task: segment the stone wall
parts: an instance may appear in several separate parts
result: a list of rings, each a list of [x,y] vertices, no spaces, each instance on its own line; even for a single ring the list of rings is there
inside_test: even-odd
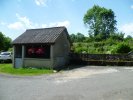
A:
[[[70,55],[71,63],[76,64],[81,64],[96,65],[111,65],[126,66],[133,66],[133,57],[132,59],[131,55],[127,54],[82,54],[84,53],[79,54],[75,53],[71,53]]]
[[[126,54],[85,54],[79,53],[81,54],[75,53],[71,53],[70,56],[71,59],[76,59],[89,60],[103,60],[116,61],[120,60],[123,61],[133,61],[133,59],[130,55]]]

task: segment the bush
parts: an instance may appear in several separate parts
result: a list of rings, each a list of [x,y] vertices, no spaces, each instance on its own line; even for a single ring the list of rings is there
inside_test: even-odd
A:
[[[104,42],[94,42],[94,46],[95,48],[100,47],[105,45]]]
[[[76,49],[75,47],[75,52],[78,53],[83,53],[83,52],[87,53],[87,48],[85,47],[77,47]]]
[[[131,51],[131,47],[129,45],[122,43],[121,43],[117,45],[116,49],[116,53],[127,53]]]

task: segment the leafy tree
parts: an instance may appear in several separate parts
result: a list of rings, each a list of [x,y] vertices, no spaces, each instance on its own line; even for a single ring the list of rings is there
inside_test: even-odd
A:
[[[125,38],[129,39],[132,39],[132,36],[129,35]]]
[[[76,35],[75,34],[71,34],[70,37],[71,40],[73,42],[71,43],[76,42]]]
[[[6,51],[10,48],[11,48],[11,42],[12,40],[8,37],[4,36],[2,32],[0,32],[0,51],[3,51],[1,50]]]
[[[124,39],[124,33],[120,32],[121,33],[115,33],[111,34],[110,39],[114,40],[123,41]]]
[[[8,49],[12,47],[11,42],[12,41],[11,38],[7,37],[5,37],[4,44],[4,50],[7,51]]]
[[[78,34],[71,34],[70,37],[72,42],[83,42],[85,40],[85,36],[81,33],[76,33]]]
[[[77,33],[77,41],[79,42],[83,42],[85,38],[85,36],[83,34],[79,33]]]
[[[3,34],[2,33],[1,31],[0,33],[0,52],[4,47],[4,41],[5,39]]]
[[[133,37],[129,35],[125,38],[125,41],[129,41],[133,40]]]
[[[103,7],[97,6],[99,5],[94,5],[91,9],[90,8],[84,16],[83,20],[85,25],[89,27],[89,34],[91,37],[95,37],[95,36],[99,35],[101,39],[105,39],[109,37],[111,33],[114,33],[116,29],[115,24],[116,26],[116,22],[114,13],[111,9],[107,9]]]

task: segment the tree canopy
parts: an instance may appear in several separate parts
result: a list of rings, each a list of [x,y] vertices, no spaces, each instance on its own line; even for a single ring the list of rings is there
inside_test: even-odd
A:
[[[86,14],[85,14],[83,19],[84,23],[88,28],[89,26],[89,31],[88,31],[90,36],[94,37],[98,37],[98,38],[100,37],[101,39],[105,39],[109,37],[111,34],[115,32],[116,28],[116,23],[115,16],[114,12],[110,9],[107,9],[103,7],[97,6],[99,5],[95,5],[90,9],[88,10]]]
[[[12,42],[11,38],[4,36],[2,32],[0,32],[0,51],[3,51],[1,50],[6,51],[10,48],[11,48],[11,40]]]
[[[72,42],[83,42],[85,40],[85,36],[81,33],[78,32],[77,34],[71,34],[70,37]]]

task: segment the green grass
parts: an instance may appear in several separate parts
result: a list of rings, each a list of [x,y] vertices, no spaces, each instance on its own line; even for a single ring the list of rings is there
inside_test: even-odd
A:
[[[27,76],[31,75],[29,76],[35,75],[48,74],[53,73],[53,70],[47,69],[34,69],[22,68],[16,69],[12,67],[12,64],[0,64],[0,73],[3,73],[15,75],[23,75]]]

